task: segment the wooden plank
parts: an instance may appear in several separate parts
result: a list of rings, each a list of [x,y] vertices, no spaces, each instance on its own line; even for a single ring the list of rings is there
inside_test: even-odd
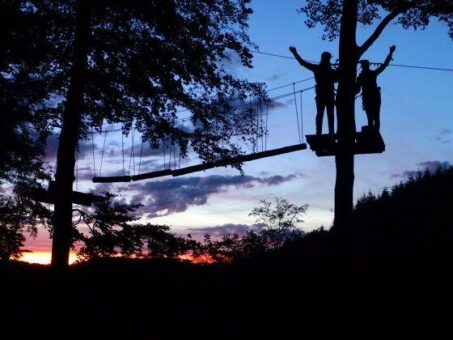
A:
[[[170,169],[165,169],[165,170],[150,172],[137,175],[131,176],[132,181],[136,181],[140,180],[153,178],[158,177],[168,176],[172,174],[172,170]]]
[[[105,177],[101,176],[96,176],[92,178],[92,182],[95,183],[104,183],[123,182],[129,182],[132,180],[131,176],[109,176]]]
[[[86,206],[90,206],[94,203],[102,202],[108,199],[106,197],[88,193],[84,193],[76,191],[72,191],[72,203]],[[32,190],[28,193],[28,197],[39,202],[51,204],[55,204],[56,199],[55,198],[55,193],[53,188],[50,184],[49,190],[42,189],[38,189]]]

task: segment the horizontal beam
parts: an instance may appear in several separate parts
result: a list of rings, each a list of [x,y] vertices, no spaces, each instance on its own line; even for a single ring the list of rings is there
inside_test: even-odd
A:
[[[90,206],[94,203],[99,203],[108,199],[107,197],[88,193],[84,193],[76,191],[72,191],[72,203],[86,206]],[[48,191],[42,188],[34,189],[30,190],[27,194],[28,197],[39,202],[51,204],[55,204],[56,198],[55,191],[51,185]]]
[[[136,181],[140,180],[153,178],[158,177],[168,176],[172,174],[172,170],[170,169],[165,169],[165,170],[150,172],[132,176],[131,175],[132,181]]]
[[[160,177],[172,175],[174,177],[180,176],[191,173],[203,171],[217,167],[223,167],[229,165],[236,164],[279,155],[296,151],[305,150],[308,146],[304,143],[302,143],[280,148],[243,155],[221,159],[216,161],[204,163],[173,170],[167,169],[159,171],[155,171],[132,176],[122,176],[100,177],[93,177],[93,183],[100,183],[127,182]]]
[[[202,171],[213,168],[217,167],[221,167],[234,164],[238,164],[259,159],[264,158],[275,156],[282,154],[303,150],[307,148],[306,143],[289,146],[270,150],[245,155],[241,155],[234,157],[221,159],[213,162],[196,165],[174,170],[171,172],[174,177],[196,172]]]
[[[107,177],[101,176],[96,176],[92,178],[92,182],[95,183],[104,183],[123,182],[128,182],[132,181],[132,180],[131,176],[111,176]]]

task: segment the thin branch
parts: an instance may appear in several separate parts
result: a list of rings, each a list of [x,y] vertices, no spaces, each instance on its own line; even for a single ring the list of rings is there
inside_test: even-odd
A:
[[[358,49],[358,53],[359,59],[379,37],[387,25],[395,18],[400,14],[404,12],[405,9],[401,8],[400,8],[389,13],[379,24],[371,35]]]

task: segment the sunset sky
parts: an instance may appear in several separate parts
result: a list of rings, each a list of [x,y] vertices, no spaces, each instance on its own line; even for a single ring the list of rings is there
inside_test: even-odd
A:
[[[333,196],[335,176],[335,166],[333,157],[318,158],[310,149],[244,164],[245,177],[232,168],[215,169],[176,178],[168,177],[138,182],[103,185],[94,185],[90,179],[94,175],[91,139],[81,144],[77,169],[78,180],[75,186],[79,191],[108,190],[119,195],[119,199],[140,201],[145,205],[141,211],[144,217],[154,223],[169,224],[174,232],[200,234],[208,232],[219,233],[242,230],[255,222],[248,214],[262,199],[271,200],[278,196],[297,204],[309,204],[308,212],[301,226],[306,232],[322,226],[329,227],[333,219]],[[382,88],[381,132],[386,144],[386,151],[382,154],[357,156],[355,168],[355,199],[368,191],[377,192],[403,180],[415,170],[435,167],[439,164],[453,164],[453,72],[399,67],[394,66],[387,69],[377,80]],[[304,24],[304,17],[296,12],[299,1],[257,0],[252,3],[254,11],[250,21],[250,36],[262,52],[291,57],[287,47],[294,45],[305,59],[317,61],[323,51],[331,51],[334,61],[338,55],[338,42],[321,41],[321,29],[307,29]],[[398,46],[391,63],[453,69],[453,44],[443,24],[433,21],[427,29],[422,31],[403,30],[400,26],[390,25],[376,44],[364,56],[372,61],[381,62],[386,58],[390,44]],[[295,60],[259,54],[254,54],[254,69],[245,69],[233,61],[230,66],[231,72],[236,76],[264,83],[270,89],[313,77],[311,72],[301,67]],[[269,113],[267,149],[299,143],[294,97],[288,96],[276,102],[280,104]],[[106,135],[102,174],[109,175],[122,173],[121,132],[111,132]],[[314,133],[314,91],[310,90],[302,94],[305,135]],[[152,151],[144,146],[140,172],[163,169],[163,151]],[[26,249],[36,251],[40,258],[49,259],[50,241],[46,232],[42,231],[35,240],[27,240]],[[132,139],[130,135],[124,139],[126,168],[135,161],[135,172],[138,173],[138,157],[130,161]],[[98,175],[105,135],[95,136],[95,162]],[[53,138],[49,142],[46,160],[53,166],[57,140]],[[357,128],[365,124],[366,118],[358,98],[356,114]],[[270,97],[292,93],[292,86],[268,92]],[[314,86],[314,80],[296,84],[296,91]],[[371,33],[370,27],[359,31],[359,44]],[[181,163],[185,165],[197,163],[193,157]],[[141,147],[136,134],[135,139],[135,152]],[[301,97],[296,95],[298,111]],[[31,253],[26,256],[33,261]]]

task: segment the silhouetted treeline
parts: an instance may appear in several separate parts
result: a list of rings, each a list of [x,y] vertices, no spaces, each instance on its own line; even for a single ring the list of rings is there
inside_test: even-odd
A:
[[[347,234],[319,229],[288,243],[278,250],[257,253],[243,261],[205,265],[194,265],[169,259],[134,260],[121,258],[98,259],[70,268],[66,278],[50,276],[49,268],[15,263],[0,269],[4,294],[1,307],[7,312],[3,318],[4,329],[27,338],[41,334],[59,335],[59,330],[47,326],[49,318],[57,321],[61,327],[71,329],[71,335],[88,338],[118,337],[164,339],[178,338],[239,339],[267,338],[273,334],[279,339],[291,339],[315,332],[320,335],[358,331],[366,338],[371,334],[382,335],[392,334],[404,338],[425,329],[434,338],[438,332],[451,330],[449,309],[453,300],[451,290],[453,282],[450,273],[453,221],[453,168],[423,173],[380,194],[367,194],[359,200],[354,212],[356,224]],[[12,329],[18,314],[29,327]],[[84,322],[73,321],[88,315]]]
[[[453,168],[440,168],[434,173],[427,171],[417,173],[407,181],[399,184],[377,195],[369,193],[358,200],[354,213],[355,226],[354,231],[359,238],[359,246],[366,253],[382,256],[425,256],[427,251],[429,254],[442,252],[446,255],[453,255]]]

